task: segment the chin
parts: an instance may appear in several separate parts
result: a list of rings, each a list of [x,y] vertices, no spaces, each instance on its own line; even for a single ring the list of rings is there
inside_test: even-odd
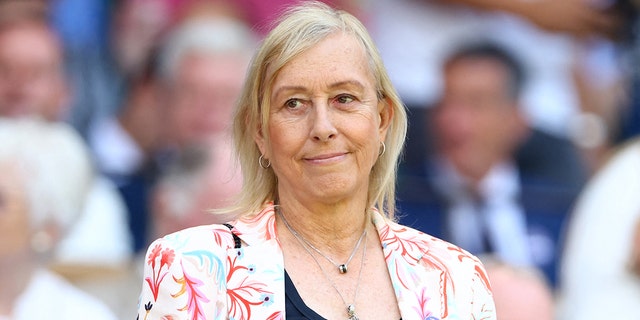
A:
[[[350,183],[344,182],[334,181],[330,183],[321,183],[316,185],[311,189],[315,197],[322,200],[324,202],[330,202],[335,203],[346,199],[355,198],[359,193],[359,189],[355,183],[351,182]]]

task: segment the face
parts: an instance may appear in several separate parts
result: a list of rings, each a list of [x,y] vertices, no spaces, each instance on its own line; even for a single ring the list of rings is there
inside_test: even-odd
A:
[[[293,196],[300,201],[315,201],[335,203],[361,196],[366,200],[370,171],[377,160],[381,145],[384,140],[391,115],[390,108],[377,98],[374,78],[370,70],[364,49],[352,36],[336,32],[290,61],[282,68],[272,84],[268,126],[269,138],[258,136],[256,141],[262,153],[271,163],[278,180],[279,197]]]
[[[148,54],[154,46],[158,44],[161,33],[168,26],[171,13],[168,1],[142,0],[137,1],[120,1],[114,16],[115,20],[113,21],[114,29],[113,45],[116,58],[122,69],[127,73],[131,73],[144,64]]]
[[[481,179],[493,165],[506,159],[511,153],[524,133],[524,121],[518,111],[515,100],[509,96],[509,80],[506,68],[496,61],[476,58],[470,58],[455,61],[446,68],[444,76],[445,88],[442,100],[436,110],[435,127],[440,153],[453,164],[460,173],[472,179]]]
[[[30,231],[29,218],[26,203],[26,196],[23,191],[24,187],[15,167],[8,163],[4,163],[0,162],[0,175],[3,177],[0,180],[0,261],[4,257],[12,256],[17,253],[26,252],[30,249]]]
[[[204,143],[212,136],[224,132],[230,125],[233,109],[242,87],[247,65],[246,58],[236,55],[222,55],[192,54],[186,56],[180,64],[174,81],[171,87],[170,92],[168,111],[171,131],[173,135],[170,139],[179,146],[186,146]]]
[[[58,120],[62,115],[66,97],[66,89],[61,65],[62,61],[59,45],[51,33],[43,27],[25,25],[0,32],[0,116],[18,117],[28,115],[39,115],[49,120]]]

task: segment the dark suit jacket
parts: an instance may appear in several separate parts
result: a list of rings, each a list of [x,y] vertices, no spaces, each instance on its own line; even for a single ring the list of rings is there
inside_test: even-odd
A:
[[[569,213],[578,194],[587,177],[587,172],[578,152],[569,141],[533,129],[530,135],[514,156],[514,160],[521,179],[520,203],[526,214],[527,230],[529,235],[545,241],[551,241],[553,245],[553,258],[549,263],[537,265],[546,275],[551,284],[555,285],[557,281],[557,269],[561,251],[560,245],[564,227]],[[429,111],[422,109],[410,109],[410,127],[404,157],[399,170],[397,200],[398,198],[399,219],[401,223],[446,240],[452,239],[447,233],[446,216],[449,206],[444,195],[440,194],[435,184],[433,141],[433,136],[429,131]]]

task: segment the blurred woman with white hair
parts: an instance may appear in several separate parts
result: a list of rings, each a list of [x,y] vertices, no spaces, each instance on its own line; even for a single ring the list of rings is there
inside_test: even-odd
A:
[[[37,319],[116,319],[111,311],[99,301],[73,286],[61,277],[48,270],[58,244],[72,226],[82,211],[87,191],[92,183],[93,175],[90,159],[79,136],[69,127],[63,124],[47,123],[34,120],[20,120],[0,119],[0,207],[0,284],[0,319],[26,320]]]

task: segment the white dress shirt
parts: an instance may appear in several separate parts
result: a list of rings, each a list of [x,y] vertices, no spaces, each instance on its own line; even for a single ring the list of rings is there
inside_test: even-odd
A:
[[[447,224],[452,242],[475,254],[488,253],[486,247],[482,244],[488,241],[491,245],[493,253],[506,262],[518,265],[527,266],[533,264],[525,214],[524,210],[519,202],[520,186],[518,173],[512,164],[504,163],[494,166],[480,183],[477,197],[473,196],[464,180],[450,165],[443,163],[441,168],[438,186],[450,201],[447,217]],[[477,198],[482,198],[479,204]]]

